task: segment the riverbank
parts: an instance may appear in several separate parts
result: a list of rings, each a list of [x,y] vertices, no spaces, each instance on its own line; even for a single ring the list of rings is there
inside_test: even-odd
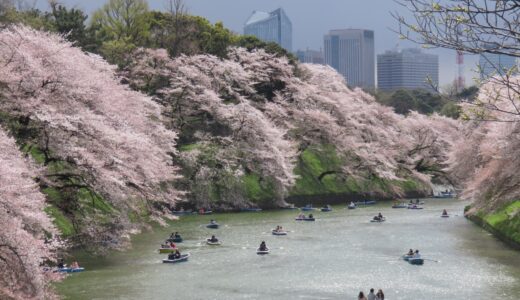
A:
[[[471,207],[466,207],[465,212],[465,216],[470,220],[488,231],[508,245],[515,249],[520,250],[520,201],[516,200],[507,205],[506,205],[499,209],[491,212],[487,212],[483,210],[472,211]]]

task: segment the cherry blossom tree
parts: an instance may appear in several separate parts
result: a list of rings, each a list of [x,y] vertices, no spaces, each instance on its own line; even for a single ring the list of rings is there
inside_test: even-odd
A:
[[[81,233],[94,240],[102,239],[104,244],[117,245],[124,232],[133,226],[128,220],[128,213],[135,211],[142,213],[143,205],[153,218],[161,216],[164,205],[173,205],[180,195],[171,182],[178,177],[171,158],[176,152],[175,147],[176,133],[162,126],[160,106],[147,97],[120,84],[114,73],[114,67],[109,65],[98,56],[86,54],[58,35],[36,31],[25,27],[16,26],[0,31],[0,83],[4,97],[0,105],[0,110],[12,116],[23,116],[39,124],[44,135],[38,146],[43,150],[73,166],[73,172],[66,173],[50,169],[42,179],[44,184],[52,184],[51,177],[68,176],[80,178],[81,186],[86,186],[106,199],[122,213],[112,218],[119,225],[99,230],[86,216],[83,220],[85,227]],[[46,157],[45,164],[50,163]]]
[[[134,87],[154,95],[157,102],[163,104],[164,114],[170,117],[172,127],[182,132],[181,142],[198,143],[217,142],[225,151],[219,157],[223,165],[229,165],[245,174],[252,171],[267,178],[274,178],[280,188],[277,193],[281,199],[294,182],[295,158],[310,145],[332,144],[337,149],[344,163],[341,171],[344,175],[362,178],[374,176],[391,180],[401,180],[413,178],[428,184],[432,175],[445,175],[441,171],[447,159],[447,154],[458,131],[458,123],[438,116],[430,117],[413,114],[406,118],[394,113],[392,109],[377,104],[373,98],[359,89],[350,90],[340,75],[329,67],[314,65],[297,65],[298,71],[284,58],[280,58],[262,51],[249,51],[239,48],[231,48],[225,61],[209,55],[184,56],[171,60],[164,50],[140,50],[134,54],[135,62],[126,71],[125,75]],[[189,154],[181,154],[181,157],[191,157],[184,162],[201,162]]]
[[[37,183],[33,180],[38,176],[37,169],[27,160],[23,158],[13,139],[7,136],[6,132],[0,127],[0,185],[0,223],[2,227],[0,234],[0,298],[29,299],[44,299],[53,294],[48,291],[48,277],[43,271],[41,266],[44,260],[54,260],[53,250],[57,244],[47,239],[46,235],[52,239],[55,230],[44,210],[45,196],[39,191]]]

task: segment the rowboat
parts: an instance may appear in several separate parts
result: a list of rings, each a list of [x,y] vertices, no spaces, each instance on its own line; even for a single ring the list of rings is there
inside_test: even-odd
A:
[[[176,236],[172,238],[171,237],[167,240],[168,242],[181,243],[183,240],[184,239],[180,236]]]
[[[332,208],[328,205],[326,206],[321,208],[321,211],[324,212],[328,212],[332,211]]]
[[[220,226],[219,225],[218,223],[211,223],[206,225],[207,228],[216,229]]]
[[[414,209],[419,210],[424,208],[422,207],[420,207],[416,205],[410,205],[409,204],[408,209]]]
[[[208,245],[221,245],[221,242],[219,241],[211,241],[211,239],[207,239],[206,242]]]
[[[379,223],[387,221],[386,220],[386,218],[382,218],[380,219],[373,219],[369,221],[372,222],[378,222]]]
[[[287,232],[285,231],[280,231],[272,230],[272,234],[275,235],[279,236],[286,235],[287,235]]]
[[[353,204],[349,204],[348,207],[348,209],[355,209],[356,207],[356,205],[355,204],[351,205]]]
[[[262,250],[261,251],[259,247],[257,250],[257,254],[260,255],[264,255],[269,254],[270,250],[268,249]]]
[[[64,267],[62,268],[58,268],[57,271],[63,273],[72,273],[81,272],[85,270],[83,267],[76,268]]]
[[[408,261],[410,264],[415,265],[423,265],[424,263],[424,259],[420,258],[409,258]]]
[[[182,254],[180,258],[174,259],[163,259],[162,262],[165,263],[176,263],[183,262],[187,261],[190,256],[190,254],[188,253],[186,254]]]
[[[448,215],[441,215],[442,218],[447,218],[450,216]]]
[[[294,219],[297,221],[315,221],[315,218],[306,218],[308,217],[302,218],[298,218],[298,217]]]
[[[301,208],[299,208],[303,211],[312,211],[316,209],[311,206],[313,205],[307,205],[305,206]]]

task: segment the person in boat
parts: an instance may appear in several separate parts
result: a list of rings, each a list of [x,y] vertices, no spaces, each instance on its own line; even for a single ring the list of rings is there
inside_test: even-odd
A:
[[[176,248],[176,247],[175,243],[171,242],[170,241],[169,247],[172,248]]]
[[[378,217],[381,221],[383,219],[383,215],[380,213],[379,212]]]
[[[413,256],[413,258],[421,258],[421,254],[420,256],[419,251],[418,249],[416,250],[415,251],[415,252]]]
[[[79,263],[77,261],[73,261],[71,264],[71,268],[73,269],[77,269],[80,268]]]
[[[413,249],[409,249],[409,253],[408,251],[407,256],[413,256],[414,254],[414,253]]]
[[[313,219],[313,217],[314,219],[313,214],[309,214],[308,218],[311,219]]]
[[[409,204],[413,204],[413,200],[411,198]]]
[[[384,294],[382,290],[383,289],[379,289],[376,295],[376,300],[383,300],[385,299]]]
[[[418,199],[417,198],[415,203],[418,204],[420,203],[420,200]]]
[[[58,262],[58,268],[62,269],[63,268],[65,267],[64,260],[63,258],[60,258]]]
[[[181,254],[179,250],[177,249],[173,255],[174,260],[175,259],[177,259],[181,258]]]
[[[210,224],[216,224],[216,221],[212,219],[210,220]]]
[[[367,296],[367,300],[375,300],[376,298],[376,294],[375,296],[374,290],[375,289],[371,288],[369,294]]]
[[[355,206],[355,204],[352,200],[350,204],[351,207]]]
[[[367,300],[367,299],[362,291],[360,291],[358,296],[358,300]]]
[[[262,241],[259,247],[259,250],[262,251],[267,251],[268,249],[266,245],[265,241]]]
[[[447,210],[445,209],[443,209],[442,215],[444,216],[448,215]]]
[[[216,235],[212,235],[212,236],[209,240],[209,241],[214,243],[218,242],[218,239],[214,236]]]

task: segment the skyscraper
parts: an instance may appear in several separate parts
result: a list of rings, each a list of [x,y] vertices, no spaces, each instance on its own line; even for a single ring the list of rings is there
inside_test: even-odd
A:
[[[275,42],[288,51],[292,51],[292,24],[282,8],[279,8],[269,13],[260,11],[254,11],[247,21],[244,27],[244,34],[249,35],[253,35],[266,42]]]
[[[420,49],[405,49],[401,51],[387,51],[383,54],[378,54],[377,59],[378,89],[386,91],[401,89],[420,89],[433,90],[432,84],[426,83],[429,77],[434,85],[438,87],[439,77],[439,60],[437,55],[423,53]]]
[[[372,30],[356,29],[344,29],[342,30],[331,30],[328,34],[324,36],[325,62],[331,66],[344,76],[349,86],[368,88],[375,88],[375,63],[374,40],[374,33]]]
[[[482,53],[479,59],[480,72],[480,76],[481,80],[485,80],[492,76],[499,75],[503,75],[513,68],[513,67],[518,65],[515,57],[502,54]],[[515,72],[519,72],[516,69]]]

